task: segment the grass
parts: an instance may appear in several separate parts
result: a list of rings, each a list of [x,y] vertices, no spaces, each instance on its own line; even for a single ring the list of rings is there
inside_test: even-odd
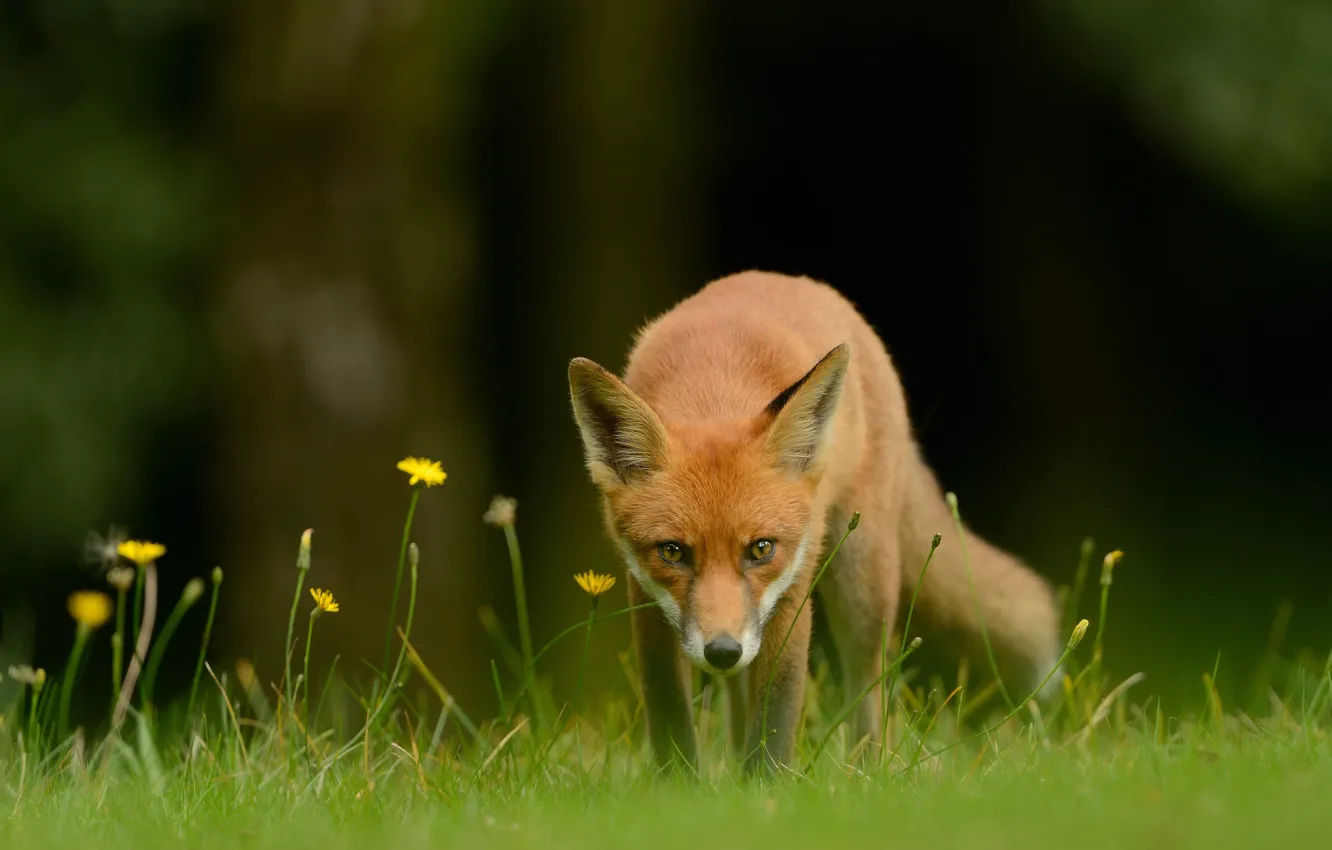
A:
[[[621,653],[622,677],[610,695],[558,705],[534,673],[555,640],[586,640],[592,628],[628,609],[600,610],[591,594],[588,612],[539,648],[514,648],[495,620],[487,622],[498,660],[492,665],[501,717],[473,720],[410,642],[418,552],[409,545],[411,586],[404,622],[389,621],[397,662],[362,691],[350,680],[310,695],[308,673],[267,681],[247,663],[222,671],[200,657],[205,675],[187,704],[155,707],[140,680],[121,725],[102,728],[60,734],[59,694],[68,693],[79,672],[78,654],[60,675],[13,670],[25,684],[0,718],[0,848],[105,846],[230,848],[495,846],[555,848],[605,845],[641,848],[829,846],[868,839],[877,847],[1278,847],[1332,832],[1332,812],[1323,804],[1332,782],[1332,662],[1282,661],[1271,646],[1260,677],[1266,711],[1245,713],[1221,705],[1211,670],[1198,672],[1199,715],[1166,716],[1136,678],[1108,675],[1106,622],[1118,552],[1104,556],[1093,623],[1076,627],[1093,640],[1070,640],[1061,699],[1009,708],[997,680],[948,690],[897,654],[883,685],[891,690],[887,747],[870,753],[838,722],[848,714],[824,665],[812,674],[795,765],[773,777],[745,777],[726,741],[725,688],[700,678],[695,699],[702,751],[698,776],[659,775],[644,748],[643,711],[629,652]],[[1074,592],[1064,594],[1068,623],[1076,623],[1094,543],[1087,541]],[[303,589],[312,558],[308,533],[299,549],[295,607],[314,608]],[[289,623],[288,657],[304,658],[315,617],[299,630]],[[512,508],[496,522],[517,551]],[[584,575],[579,582],[590,593],[606,590],[606,580]],[[78,622],[85,639],[96,639],[101,622]],[[326,608],[318,629],[336,628],[337,612]],[[153,655],[171,638],[169,624],[156,634]],[[152,597],[145,595],[140,619],[153,623]],[[222,583],[214,573],[209,623]],[[916,637],[909,633],[894,636],[886,652]],[[515,596],[522,599],[522,571],[514,568]]]

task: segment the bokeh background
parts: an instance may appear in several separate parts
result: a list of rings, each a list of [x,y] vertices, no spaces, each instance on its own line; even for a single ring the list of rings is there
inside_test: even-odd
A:
[[[504,537],[480,521],[493,493],[515,495],[539,642],[586,611],[572,572],[618,569],[603,535],[566,400],[566,361],[579,354],[619,369],[635,327],[713,277],[755,267],[823,278],[855,300],[888,343],[906,383],[924,450],[974,526],[1061,583],[1071,579],[1083,536],[1129,553],[1117,572],[1109,626],[1110,666],[1181,707],[1202,701],[1201,673],[1219,662],[1221,694],[1243,696],[1282,600],[1292,602],[1285,649],[1323,651],[1332,640],[1327,538],[1332,460],[1325,413],[1326,290],[1332,277],[1332,6],[1302,1],[1013,0],[982,4],[621,0],[283,0],[14,0],[0,6],[0,609],[6,651],[58,669],[71,641],[65,594],[101,581],[83,553],[88,534],[117,526],[170,547],[161,565],[167,600],[218,564],[226,571],[215,658],[253,657],[267,678],[276,677],[300,531],[315,528],[313,583],[334,590],[344,611],[321,625],[315,664],[379,656],[407,487],[393,463],[410,452],[441,459],[450,480],[423,496],[415,534],[424,554],[417,642],[428,663],[478,715],[494,709],[481,605],[514,626]],[[623,619],[598,631],[590,683],[610,688],[628,635]],[[204,605],[184,625],[163,684],[187,681]],[[96,655],[87,688],[100,706],[104,662]],[[576,662],[572,643],[554,658],[556,671]]]

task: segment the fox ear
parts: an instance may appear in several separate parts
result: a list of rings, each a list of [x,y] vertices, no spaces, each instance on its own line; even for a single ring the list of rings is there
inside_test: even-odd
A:
[[[817,466],[826,443],[841,394],[849,364],[850,348],[844,343],[830,351],[803,377],[781,393],[767,406],[766,412],[774,418],[768,430],[767,447],[782,467],[797,475],[809,472]]]
[[[569,365],[569,384],[574,415],[580,429],[585,451],[586,464],[594,482],[602,486],[613,486],[618,483],[630,483],[634,478],[660,467],[666,448],[666,433],[663,424],[652,408],[618,378],[595,362],[584,358],[575,358]]]

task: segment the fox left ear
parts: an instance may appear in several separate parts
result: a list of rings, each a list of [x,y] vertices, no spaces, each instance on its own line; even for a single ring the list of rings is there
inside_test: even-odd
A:
[[[569,365],[569,382],[573,411],[584,442],[586,464],[594,482],[603,487],[612,487],[619,483],[628,484],[638,477],[659,467],[665,455],[667,442],[665,428],[654,410],[616,376],[592,361],[576,357]]]
[[[767,446],[782,467],[798,475],[811,471],[818,465],[840,398],[849,364],[850,348],[844,343],[830,351],[803,377],[781,393],[767,406],[766,412],[774,417],[768,431]]]

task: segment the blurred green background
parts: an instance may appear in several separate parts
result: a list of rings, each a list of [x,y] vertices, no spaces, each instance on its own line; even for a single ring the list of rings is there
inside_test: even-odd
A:
[[[831,2],[290,0],[14,0],[0,6],[0,622],[8,650],[57,669],[70,643],[65,594],[101,582],[83,554],[87,535],[116,525],[170,547],[161,566],[167,599],[217,564],[226,570],[216,657],[249,656],[276,678],[300,531],[315,528],[313,584],[333,589],[344,611],[321,627],[316,662],[378,657],[407,489],[393,463],[409,452],[441,459],[450,479],[423,497],[415,535],[423,552],[419,649],[474,714],[494,709],[479,606],[492,605],[512,628],[510,581],[502,535],[480,522],[492,493],[516,496],[538,641],[585,613],[573,572],[619,570],[602,532],[566,400],[566,360],[582,354],[619,369],[636,326],[711,278],[753,266],[825,279],[853,297],[887,342],[905,379],[926,453],[975,526],[1058,582],[1070,580],[1084,534],[1129,554],[1116,574],[1108,662],[1178,705],[1196,704],[1219,649],[1221,694],[1243,697],[1280,602],[1293,601],[1287,649],[1328,647],[1332,601],[1325,544],[1332,459],[1323,409],[1327,289],[1332,268],[1332,5],[1306,2],[1087,0],[925,5]],[[591,686],[610,687],[628,632],[623,620],[598,631]],[[202,605],[168,658],[173,686],[189,676]],[[578,652],[571,644],[554,661],[567,670]]]

